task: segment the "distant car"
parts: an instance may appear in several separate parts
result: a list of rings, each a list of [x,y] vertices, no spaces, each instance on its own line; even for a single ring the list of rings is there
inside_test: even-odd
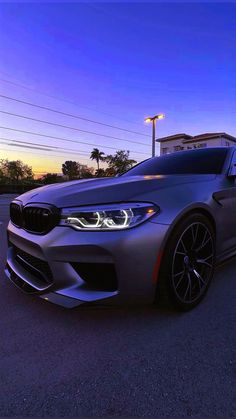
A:
[[[180,310],[186,311],[197,305],[202,299],[207,291],[213,276],[215,265],[236,254],[236,147],[218,147],[178,152],[160,157],[149,159],[136,166],[120,177],[82,180],[47,186],[25,193],[13,201],[10,206],[10,221],[8,227],[8,236],[9,244],[6,268],[7,277],[26,293],[35,294],[49,301],[68,307],[72,307],[84,303],[110,298],[115,300],[123,298],[130,302],[133,297],[152,302],[160,299]]]

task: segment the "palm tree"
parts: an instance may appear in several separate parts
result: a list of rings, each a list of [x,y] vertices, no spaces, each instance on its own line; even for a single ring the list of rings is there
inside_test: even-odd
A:
[[[104,161],[104,152],[99,151],[99,149],[98,148],[94,148],[91,153],[90,158],[92,160],[96,160],[98,169],[99,172],[100,166],[99,168],[99,163],[100,161]]]

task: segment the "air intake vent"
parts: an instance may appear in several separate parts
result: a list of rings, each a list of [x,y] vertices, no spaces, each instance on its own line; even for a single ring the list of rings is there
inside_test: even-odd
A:
[[[15,256],[15,258],[20,265],[29,272],[41,281],[47,284],[51,282],[52,282],[52,273],[50,268],[47,262],[41,259],[35,257],[27,253],[13,245]]]
[[[116,291],[118,288],[118,283],[114,264],[110,263],[71,263],[72,266],[79,275],[91,288],[95,290],[110,291]]]

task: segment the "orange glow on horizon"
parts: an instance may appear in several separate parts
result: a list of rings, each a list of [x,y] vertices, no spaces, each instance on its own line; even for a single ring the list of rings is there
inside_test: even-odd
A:
[[[62,174],[62,164],[67,160],[73,160],[78,161],[82,164],[86,164],[90,167],[94,167],[96,170],[96,166],[89,158],[82,156],[70,156],[72,155],[67,156],[66,153],[58,156],[51,156],[50,153],[43,155],[37,156],[31,152],[20,150],[10,150],[0,149],[0,159],[17,160],[21,160],[25,164],[31,167],[34,174],[34,178],[37,179],[47,173],[53,173]]]

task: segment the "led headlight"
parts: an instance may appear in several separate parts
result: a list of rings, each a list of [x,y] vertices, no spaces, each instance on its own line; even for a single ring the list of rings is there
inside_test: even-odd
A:
[[[72,227],[79,230],[111,230],[126,229],[138,225],[151,217],[155,214],[159,212],[159,207],[148,203],[123,203],[119,204],[114,204],[80,207],[62,208],[60,225]]]

